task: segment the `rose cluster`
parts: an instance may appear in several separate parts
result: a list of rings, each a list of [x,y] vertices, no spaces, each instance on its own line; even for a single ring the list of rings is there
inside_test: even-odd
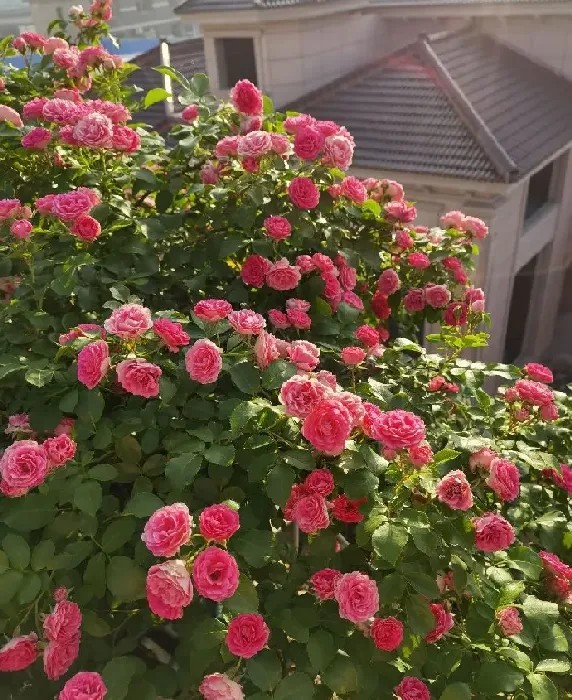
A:
[[[515,385],[504,390],[504,399],[507,403],[509,409],[511,422],[518,423],[527,422],[534,419],[549,422],[557,420],[559,413],[555,401],[554,392],[546,385],[553,381],[553,375],[550,369],[538,363],[528,363],[523,370],[524,378],[517,380]]]

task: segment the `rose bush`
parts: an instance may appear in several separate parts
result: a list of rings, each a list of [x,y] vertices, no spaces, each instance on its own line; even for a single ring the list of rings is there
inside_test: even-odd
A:
[[[203,697],[207,700],[369,698],[456,700],[503,698],[546,700],[568,697],[572,546],[570,397],[551,389],[552,372],[536,362],[522,368],[471,361],[463,356],[487,343],[484,293],[468,280],[486,224],[452,211],[433,229],[415,225],[416,210],[396,181],[348,177],[355,141],[343,126],[304,115],[275,113],[271,101],[248,81],[239,81],[226,104],[209,95],[206,76],[185,77],[168,68],[185,110],[167,148],[161,136],[130,120],[130,113],[167,97],[161,89],[139,96],[135,69],[100,47],[111,15],[111,0],[95,0],[88,11],[72,7],[73,41],[63,20],[55,21],[51,38],[29,33],[1,41],[1,56],[24,54],[25,69],[0,66],[0,140],[5,176],[0,185],[0,415],[2,426],[0,472],[0,684],[4,697],[106,700]],[[426,322],[439,328],[423,349],[417,340]]]

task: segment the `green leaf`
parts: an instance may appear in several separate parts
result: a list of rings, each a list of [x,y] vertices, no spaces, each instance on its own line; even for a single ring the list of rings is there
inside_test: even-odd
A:
[[[308,642],[307,647],[308,656],[313,668],[319,672],[324,671],[328,666],[336,654],[336,648],[332,634],[323,629],[319,629],[312,633]]]
[[[290,495],[292,486],[296,480],[294,471],[286,465],[282,464],[276,464],[268,474],[266,482],[266,490],[268,495],[274,503],[281,507],[285,505]]]
[[[12,568],[22,570],[26,568],[30,562],[30,548],[25,539],[20,535],[9,533],[2,539],[2,548],[9,558]]]
[[[203,97],[208,90],[209,86],[209,79],[207,75],[203,73],[195,73],[191,79],[190,83],[192,91],[199,97]]]
[[[40,592],[42,585],[42,579],[36,572],[28,572],[24,574],[24,578],[18,590],[18,602],[22,605],[28,604],[35,600]]]
[[[566,659],[544,659],[539,662],[535,668],[535,672],[552,673],[567,673],[570,669],[570,662]]]
[[[30,369],[26,371],[25,375],[25,379],[28,383],[33,385],[37,387],[42,387],[50,383],[54,376],[54,370],[47,368],[45,369]]]
[[[315,468],[316,464],[314,458],[309,450],[290,450],[280,454],[281,456],[287,464],[297,469],[309,471]]]
[[[523,546],[510,547],[509,554],[508,565],[523,572],[527,578],[538,580],[542,569],[542,562],[539,556],[531,548]]]
[[[264,95],[263,98],[263,113],[265,116],[274,114],[274,106],[272,101],[268,96]]]
[[[140,518],[147,518],[164,505],[163,501],[153,493],[145,492],[139,492],[134,494],[125,507],[124,512],[125,514],[130,513]]]
[[[239,584],[237,589],[233,596],[224,601],[224,607],[232,612],[239,613],[254,613],[258,611],[258,596],[256,588],[247,576],[241,575],[239,580]]]
[[[118,472],[116,468],[109,464],[100,464],[91,468],[88,472],[89,477],[98,481],[110,481],[114,480],[117,476]]]
[[[222,466],[229,466],[234,461],[235,453],[235,449],[233,445],[213,445],[205,450],[204,455],[208,462]]]
[[[165,466],[165,475],[176,489],[183,490],[185,486],[192,482],[194,478],[200,469],[203,459],[201,454],[186,453],[168,460]]]
[[[425,637],[435,626],[435,620],[426,598],[421,595],[414,595],[409,597],[405,605],[408,623],[414,633]]]
[[[290,362],[283,360],[274,360],[264,371],[262,375],[262,386],[267,389],[277,389],[281,387],[283,383],[297,373],[296,365]]]
[[[505,659],[510,660],[516,667],[525,672],[530,672],[533,668],[533,663],[529,656],[523,652],[513,647],[504,647],[498,650],[499,655]]]
[[[107,690],[105,700],[123,700],[127,694],[131,680],[135,677],[141,675],[146,672],[146,667],[143,661],[133,656],[122,656],[111,659],[104,667],[102,673],[103,680]]]
[[[90,424],[94,424],[98,422],[102,415],[105,406],[105,402],[102,395],[99,390],[95,389],[89,391],[82,391],[80,394],[78,403],[76,409],[76,413],[79,419],[84,422]]]
[[[409,535],[406,529],[402,526],[387,522],[383,524],[374,531],[372,538],[372,545],[375,552],[394,567],[408,541]]]
[[[274,700],[307,700],[311,700],[314,696],[315,687],[313,681],[306,673],[296,672],[291,675],[284,678],[278,686],[274,694]]]
[[[2,574],[6,572],[9,568],[9,561],[7,556],[4,552],[0,550],[0,574]]]
[[[152,89],[148,91],[144,99],[144,108],[146,109],[152,105],[157,103],[162,102],[171,97],[171,94],[163,88],[158,87]]]
[[[555,603],[539,599],[531,595],[525,596],[522,609],[525,616],[530,619],[538,623],[551,624],[554,620],[551,618],[557,618],[559,614],[558,605]]]
[[[118,441],[115,449],[117,454],[122,461],[129,464],[138,464],[141,458],[142,453],[140,445],[136,438],[130,435],[127,435]]]
[[[75,408],[77,404],[79,396],[78,389],[74,389],[64,395],[60,401],[58,405],[60,410],[64,412],[72,412]]]
[[[103,552],[99,552],[90,558],[85,569],[83,577],[83,582],[92,589],[95,596],[102,598],[106,592],[106,557]]]
[[[191,85],[188,79],[181,73],[175,69],[170,67],[164,66],[152,68],[156,71],[164,75],[166,75],[180,84],[189,91],[191,91]]]
[[[450,461],[456,458],[461,453],[455,450],[449,448],[445,448],[436,453],[433,458],[433,464],[438,465]]]
[[[476,680],[476,685],[479,690],[484,693],[486,697],[494,697],[501,692],[510,692],[514,691],[522,685],[524,678],[523,674],[518,671],[512,666],[504,662],[490,661],[482,664],[479,674]]]
[[[358,678],[356,669],[352,661],[346,656],[338,655],[332,662],[321,676],[323,682],[333,691],[339,695],[345,695],[355,692],[358,688]]]
[[[120,548],[130,540],[137,528],[137,521],[129,517],[121,517],[110,524],[103,533],[101,540],[101,546],[106,553],[110,553]]]
[[[0,605],[4,605],[10,601],[19,589],[25,575],[20,571],[9,570],[2,574],[0,574]]]
[[[111,632],[111,628],[108,623],[91,610],[87,609],[82,611],[83,618],[82,619],[82,629],[88,634],[93,637],[99,638],[107,636]]]
[[[271,555],[272,545],[273,545],[272,534],[269,530],[242,530],[233,537],[232,542],[233,547],[245,560],[251,567],[258,568],[264,566],[267,558]]]
[[[73,497],[73,504],[82,511],[90,515],[95,516],[102,502],[102,488],[99,482],[93,480],[89,480],[80,484],[75,491]]]
[[[471,700],[472,694],[469,686],[464,683],[455,683],[446,687],[441,695],[439,700]]]
[[[43,527],[52,522],[57,514],[52,500],[40,494],[33,493],[27,495],[25,499],[17,499],[18,502],[13,503],[4,518],[4,522],[8,527],[21,532],[29,532]]]
[[[261,379],[259,370],[250,362],[242,362],[235,365],[230,368],[230,375],[233,382],[239,390],[247,394],[255,394],[260,388]]]
[[[145,582],[146,576],[144,570],[128,557],[122,556],[116,556],[111,558],[107,570],[107,585],[112,594],[120,601],[129,602],[145,597]]]
[[[264,404],[251,401],[245,401],[238,404],[231,413],[230,420],[230,425],[233,432],[238,435],[246,426],[249,421],[260,413],[265,408]]]
[[[246,670],[251,681],[259,688],[264,691],[270,691],[274,689],[282,677],[282,665],[275,651],[264,649],[246,662]]]
[[[53,559],[55,552],[55,546],[53,540],[43,540],[36,545],[31,556],[31,568],[35,571],[39,571],[49,567]]]
[[[531,687],[533,700],[559,700],[559,694],[557,689],[553,682],[546,676],[542,674],[533,673],[528,675],[527,679]]]
[[[538,641],[541,647],[552,652],[564,652],[568,651],[568,642],[563,630],[558,624],[546,624],[548,625],[543,625],[538,634]]]

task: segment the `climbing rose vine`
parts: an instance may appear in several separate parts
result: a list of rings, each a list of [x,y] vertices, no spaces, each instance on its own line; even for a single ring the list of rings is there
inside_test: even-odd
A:
[[[68,21],[56,20],[50,38],[29,32],[0,42],[1,57],[24,56],[23,70],[0,63],[0,137],[4,176],[0,185],[0,633],[0,684],[3,698],[269,700],[351,699],[458,700],[502,698],[548,700],[568,697],[572,567],[570,398],[552,387],[552,372],[536,362],[522,368],[467,359],[488,342],[485,293],[469,280],[487,224],[457,211],[445,213],[438,228],[418,225],[415,207],[397,181],[348,175],[356,143],[344,126],[295,113],[280,114],[250,81],[240,80],[223,103],[209,94],[206,75],[183,76],[168,68],[183,109],[168,141],[144,125],[145,108],[168,97],[162,90],[138,91],[136,69],[100,46],[112,13],[111,0],[96,0],[87,11],[74,6]]]

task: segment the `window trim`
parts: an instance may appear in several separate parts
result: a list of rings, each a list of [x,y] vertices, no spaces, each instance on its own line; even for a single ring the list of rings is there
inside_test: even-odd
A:
[[[258,83],[257,87],[263,91],[265,90],[266,80],[265,72],[266,66],[263,59],[262,46],[262,32],[249,30],[236,30],[232,32],[222,30],[211,32],[204,36],[204,41],[206,65],[206,71],[210,79],[213,92],[226,96],[229,88],[221,87],[219,80],[219,74],[218,55],[216,47],[216,40],[225,39],[252,39],[253,43],[255,63]]]

